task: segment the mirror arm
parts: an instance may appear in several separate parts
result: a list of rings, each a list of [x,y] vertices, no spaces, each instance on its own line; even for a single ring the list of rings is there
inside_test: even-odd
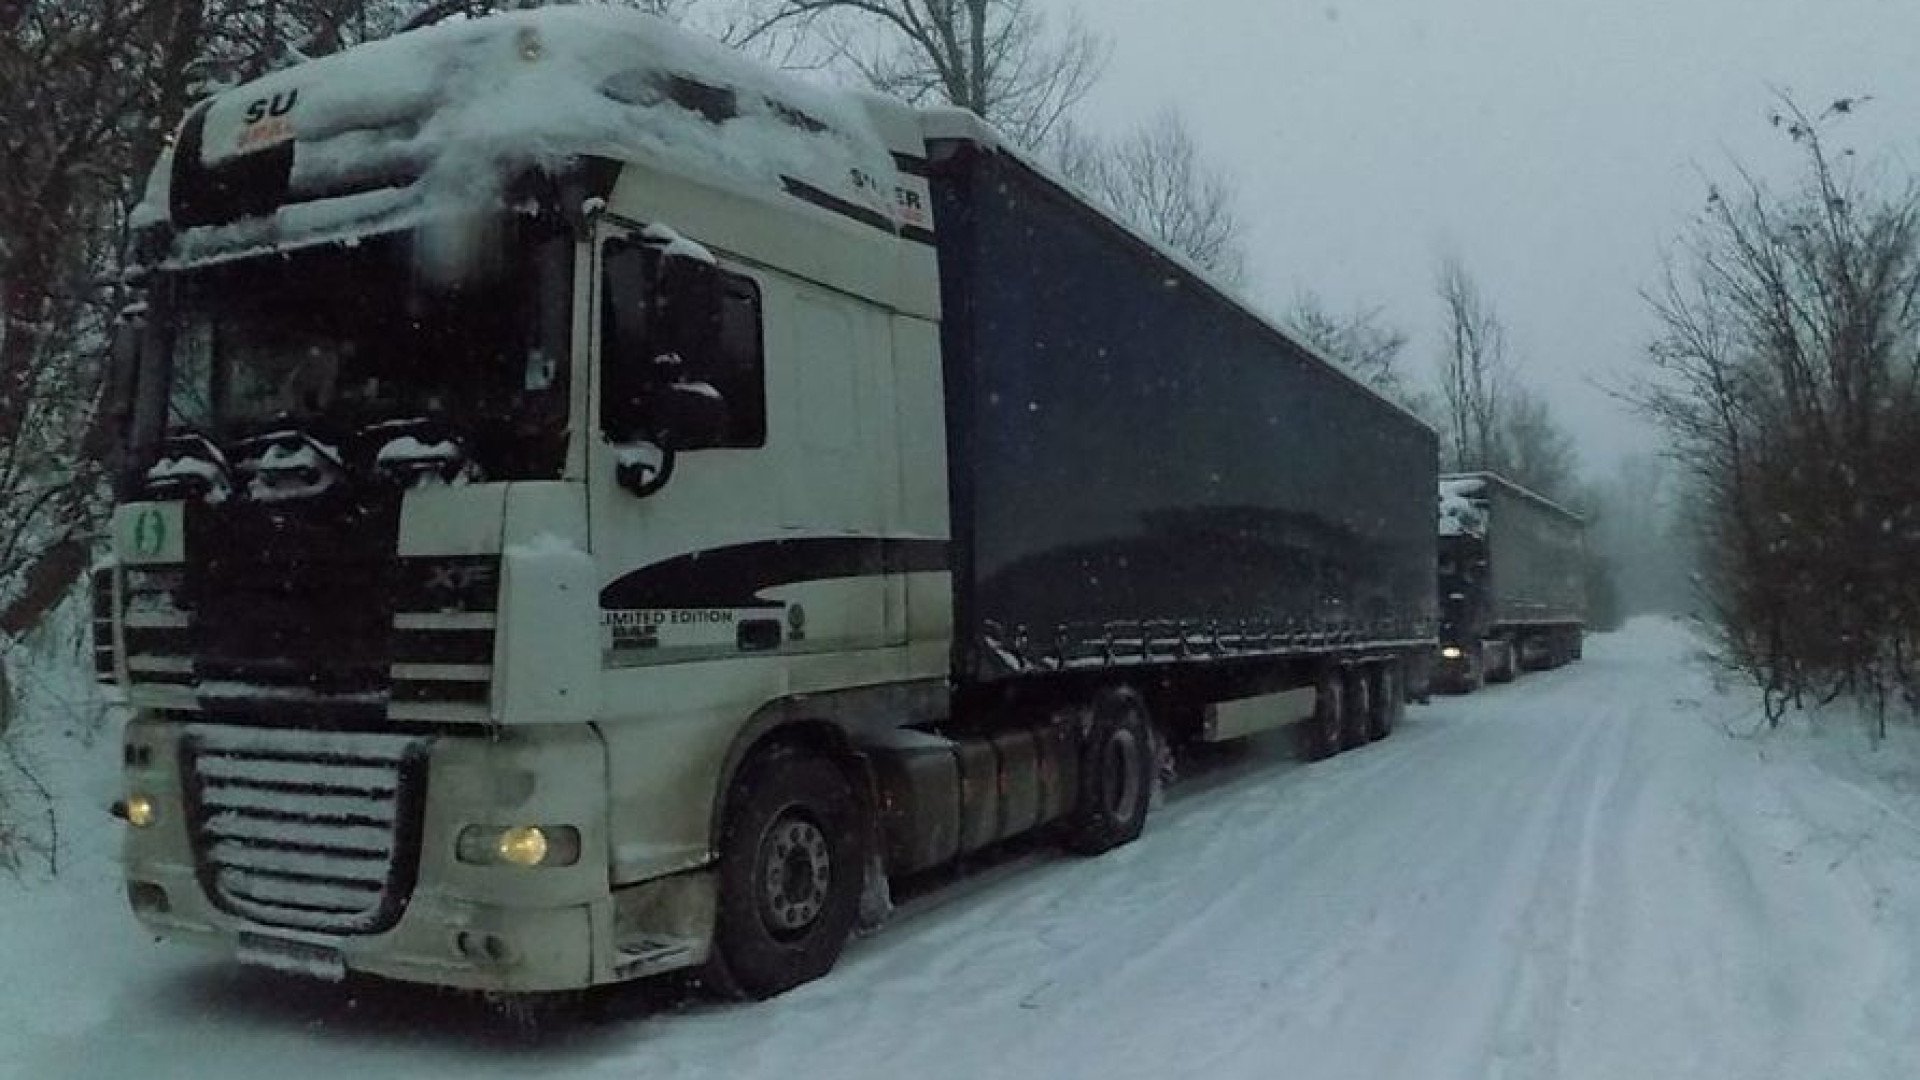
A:
[[[638,498],[647,498],[659,492],[672,480],[677,462],[677,454],[670,444],[653,444],[659,449],[661,456],[659,463],[651,468],[640,462],[623,458],[616,463],[616,481],[628,492]]]

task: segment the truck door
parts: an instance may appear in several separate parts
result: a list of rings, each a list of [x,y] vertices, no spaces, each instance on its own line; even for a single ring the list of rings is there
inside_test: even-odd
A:
[[[681,240],[667,244],[609,225],[598,247],[595,371],[600,430],[590,452],[592,542],[605,584],[600,597],[607,663],[621,667],[869,647],[887,642],[890,587],[874,548],[881,525],[881,496],[869,477],[892,457],[875,449],[878,432],[862,418],[864,328],[858,302],[824,293],[776,271],[719,255],[705,270],[713,276],[710,313],[688,319],[687,280],[700,278],[700,268],[668,266],[670,253],[701,250]]]
[[[822,576],[801,631],[817,649],[899,644],[905,641],[904,582],[889,559],[888,507],[897,485],[898,453],[894,438],[893,381],[889,317],[873,304],[795,281],[782,291],[773,317],[783,339],[779,362],[769,373],[776,390],[773,423],[780,448],[780,508],[783,531]]]

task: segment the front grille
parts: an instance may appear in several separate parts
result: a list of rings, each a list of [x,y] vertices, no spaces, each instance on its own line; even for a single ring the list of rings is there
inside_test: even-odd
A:
[[[210,559],[216,564],[214,588],[195,600],[203,613],[196,630],[204,648],[195,666],[202,697],[247,697],[261,691],[287,699],[362,699],[376,709],[386,690],[390,626],[389,562],[372,560],[247,558],[236,552],[218,552]]]
[[[198,725],[190,729],[183,744],[190,826],[200,880],[210,899],[224,911],[262,925],[343,934],[373,934],[394,926],[408,903],[416,876],[428,740],[422,737]]]
[[[95,568],[90,575],[90,589],[92,601],[92,642],[96,682],[113,685],[117,679],[117,659],[114,644],[114,620],[116,605],[114,566],[108,565]]]

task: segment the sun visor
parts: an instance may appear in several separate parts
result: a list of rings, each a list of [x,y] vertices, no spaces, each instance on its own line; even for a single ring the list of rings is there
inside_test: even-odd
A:
[[[169,213],[175,225],[183,228],[227,224],[245,218],[270,214],[286,201],[295,153],[295,139],[291,119],[284,113],[250,126],[261,132],[276,132],[271,138],[261,138],[243,151],[233,152],[234,141],[241,137],[229,114],[243,111],[230,106],[223,98],[214,98],[197,109],[184,121],[175,150],[169,193]],[[208,153],[210,136],[222,140],[224,152]]]
[[[401,73],[361,71],[350,55],[330,63],[304,65],[268,76],[210,99],[184,121],[173,160],[168,209],[176,228],[219,225],[271,214],[282,206],[408,185],[421,177],[428,159],[417,138],[423,117],[433,110],[436,86],[434,71]]]

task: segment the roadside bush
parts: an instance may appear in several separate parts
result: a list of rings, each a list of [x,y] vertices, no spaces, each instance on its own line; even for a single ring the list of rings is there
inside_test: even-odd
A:
[[[1786,708],[1848,696],[1864,702],[1883,736],[1889,715],[1912,713],[1920,695],[1920,433],[1920,193],[1911,180],[1892,182],[1828,148],[1823,131],[1858,104],[1841,100],[1814,118],[1785,101],[1774,119],[1802,155],[1802,178],[1795,189],[1780,194],[1744,171],[1731,187],[1713,189],[1652,300],[1662,329],[1649,351],[1650,369],[1634,394],[1667,433],[1694,492],[1691,514],[1701,537],[1703,598],[1721,630],[1723,659],[1759,683],[1775,723]]]

